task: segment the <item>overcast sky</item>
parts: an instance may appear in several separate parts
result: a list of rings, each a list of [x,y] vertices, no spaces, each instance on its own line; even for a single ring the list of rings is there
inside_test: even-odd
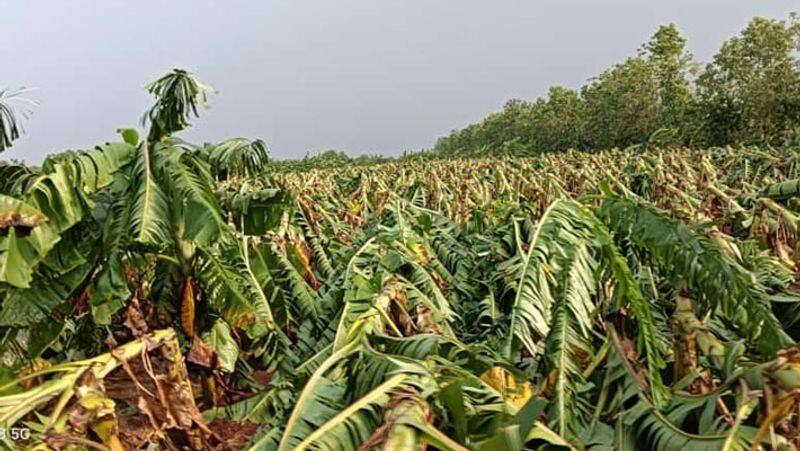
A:
[[[702,61],[710,59],[722,41],[742,29],[752,16],[784,17],[799,4],[786,0],[616,0],[612,1],[526,0],[513,1],[491,0],[168,0],[0,0],[0,87],[37,87],[29,96],[39,102],[32,117],[25,123],[26,135],[2,156],[37,162],[48,152],[86,148],[114,138],[116,127],[136,125],[150,99],[142,87],[163,71],[180,65],[220,91],[211,100],[212,107],[182,136],[197,142],[216,141],[235,136],[258,137],[268,141],[275,157],[297,157],[333,147],[351,154],[380,153],[389,155],[430,147],[438,136],[477,120],[512,98],[535,98],[555,84],[577,87],[606,67],[633,53],[661,23],[674,22],[688,38],[690,50]]]

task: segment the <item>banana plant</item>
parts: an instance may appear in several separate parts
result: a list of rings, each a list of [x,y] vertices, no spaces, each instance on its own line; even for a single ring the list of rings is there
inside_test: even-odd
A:
[[[129,423],[142,398],[163,421],[157,385],[168,379],[189,415],[172,415],[182,444],[193,448],[308,449],[569,449],[753,449],[797,446],[800,293],[797,282],[797,151],[790,148],[639,149],[585,153],[574,151],[539,156],[453,159],[418,154],[391,161],[350,161],[332,157],[288,163],[270,160],[264,141],[238,138],[198,147],[179,138],[212,91],[188,72],[175,69],[149,86],[157,101],[145,114],[146,130],[120,129],[122,140],[87,151],[51,155],[39,168],[12,163],[0,164],[0,364],[0,416],[6,407],[5,427],[33,426],[39,449],[79,445],[116,449],[178,445],[175,436],[156,426],[146,438],[135,438]]]
[[[23,96],[27,89],[12,89],[4,88],[0,90],[0,152],[4,151],[12,146],[13,141],[19,138],[23,130],[21,121],[29,117],[35,102]]]

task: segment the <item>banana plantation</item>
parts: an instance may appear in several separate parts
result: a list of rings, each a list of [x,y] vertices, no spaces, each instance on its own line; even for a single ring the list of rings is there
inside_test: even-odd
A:
[[[797,265],[800,260],[800,149],[761,147],[569,151],[532,157],[444,158],[421,154],[379,164],[326,167],[287,165],[270,160],[265,142],[241,138],[200,146],[180,139],[208,89],[184,71],[174,71],[148,86],[156,101],[144,118],[144,133],[121,128],[119,141],[50,156],[39,167],[7,162],[0,167],[0,441],[9,449],[326,450],[421,450],[626,449],[701,450],[796,449],[800,442],[800,290]]]

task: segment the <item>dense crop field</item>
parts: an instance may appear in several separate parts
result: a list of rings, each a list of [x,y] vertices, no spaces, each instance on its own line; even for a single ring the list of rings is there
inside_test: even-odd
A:
[[[540,99],[508,101],[502,109],[439,139],[431,149],[398,157],[349,155],[333,149],[301,160],[273,161],[263,140],[241,138],[196,146],[179,138],[214,90],[183,69],[173,69],[145,87],[154,98],[138,129],[120,128],[118,142],[51,155],[38,165],[0,161],[0,449],[67,450],[529,450],[797,450],[800,443],[800,87],[800,18],[792,13],[784,20],[755,18],[705,63],[695,61],[676,25],[663,25],[630,57],[606,69],[576,89],[554,86]],[[36,105],[25,90],[0,89],[0,153],[14,145]],[[249,83],[236,89],[263,89]]]
[[[156,130],[143,140],[133,130],[123,130],[124,141],[49,158],[41,167],[4,164],[0,199],[1,373],[0,422],[8,447],[122,449],[151,446],[157,449],[421,449],[534,449],[542,446],[581,449],[741,449],[797,446],[800,435],[800,353],[797,348],[800,295],[796,281],[800,152],[790,148],[720,148],[558,153],[530,158],[445,159],[420,156],[383,164],[318,168],[272,164],[261,141],[238,139],[197,147]]]

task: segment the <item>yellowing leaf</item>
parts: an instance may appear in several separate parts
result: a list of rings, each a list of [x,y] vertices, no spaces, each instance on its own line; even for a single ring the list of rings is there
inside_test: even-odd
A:
[[[532,385],[528,380],[518,385],[515,376],[502,367],[496,366],[491,368],[479,377],[490,386],[502,394],[507,401],[519,409],[520,409],[529,401],[533,394]]]
[[[192,284],[192,277],[187,277],[182,291],[181,308],[181,322],[184,332],[191,337],[195,334],[194,328],[195,312],[195,301],[194,290]]]

